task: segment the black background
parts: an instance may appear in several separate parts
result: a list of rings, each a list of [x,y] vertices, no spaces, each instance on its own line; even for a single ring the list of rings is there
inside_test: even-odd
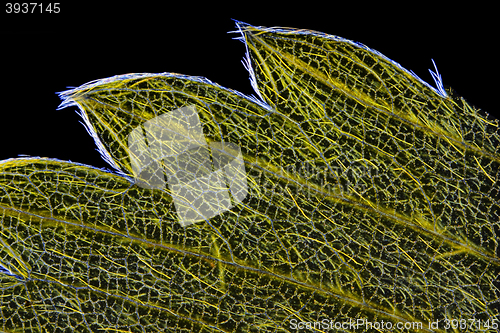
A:
[[[472,104],[494,115],[498,114],[496,103],[499,77],[497,42],[499,29],[494,16],[498,9],[470,5],[463,7],[425,5],[396,7],[354,2],[350,5],[338,4],[334,0],[321,5],[312,1],[283,3],[272,7],[269,2],[232,2],[227,6],[216,6],[206,2],[202,5],[187,1],[160,5],[156,2],[141,1],[108,3],[104,6],[95,1],[60,3],[61,13],[7,14],[2,7],[0,36],[2,67],[0,117],[0,160],[17,156],[21,154],[56,158],[102,167],[108,167],[95,149],[94,143],[80,123],[74,107],[56,111],[60,101],[56,93],[89,81],[119,74],[139,72],[171,72],[206,77],[219,84],[249,94],[253,93],[246,71],[241,63],[245,51],[243,43],[232,39],[238,35],[226,33],[235,29],[234,19],[261,26],[280,26],[310,29],[336,35],[363,43],[399,63],[433,85],[433,81],[427,69],[433,67],[431,59],[435,60],[444,83],[452,87]]]

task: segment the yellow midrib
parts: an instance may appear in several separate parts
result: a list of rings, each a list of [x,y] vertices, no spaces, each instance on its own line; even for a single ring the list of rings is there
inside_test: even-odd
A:
[[[34,218],[38,218],[50,223],[58,223],[86,229],[111,235],[124,238],[132,242],[146,243],[150,246],[162,248],[168,251],[175,252],[206,260],[211,260],[219,264],[223,264],[227,267],[233,267],[233,269],[250,271],[259,274],[264,274],[272,278],[280,280],[284,280],[291,284],[297,285],[310,290],[345,301],[352,305],[364,308],[380,315],[396,321],[403,321],[414,322],[417,320],[409,316],[391,314],[390,310],[370,304],[360,299],[355,299],[353,294],[347,295],[341,291],[329,290],[287,277],[274,272],[253,267],[236,259],[232,259],[236,262],[231,262],[221,256],[221,258],[216,258],[209,254],[178,247],[173,244],[161,244],[149,241],[145,239],[133,237],[122,234],[99,229],[92,226],[87,226],[83,220],[81,223],[74,223],[56,218],[49,218],[42,215],[31,213],[27,211],[14,209],[0,205],[0,209],[6,211],[10,211],[10,214],[19,216],[21,214]],[[166,310],[150,303],[140,301],[141,305],[146,305],[159,309]],[[51,277],[44,282],[51,282],[49,280],[55,280]],[[117,295],[117,297],[123,298],[123,295]],[[88,286],[91,290],[96,288]],[[129,297],[124,298],[132,301]],[[104,292],[102,289],[98,291]]]
[[[260,44],[273,53],[278,54],[297,66],[307,69],[308,73],[324,84],[333,88],[337,88],[347,96],[365,105],[376,109],[390,116],[394,116],[416,127],[422,128],[423,131],[430,133],[447,141],[450,140],[465,150],[470,150],[482,156],[485,156],[500,163],[500,157],[480,149],[463,141],[456,139],[453,134],[448,132],[436,123],[429,120],[427,121],[436,127],[432,127],[427,124],[423,123],[420,119],[415,116],[409,115],[401,111],[395,113],[390,110],[393,109],[386,104],[382,105],[374,101],[371,97],[364,93],[359,91],[354,91],[341,82],[331,77],[327,77],[301,60],[289,55],[288,53],[280,52],[268,44],[260,38],[255,37],[255,35],[250,35],[260,42]],[[252,43],[247,43],[261,59],[263,61],[259,51],[253,47]],[[275,85],[272,79],[271,84]]]
[[[409,227],[416,231],[425,233],[441,239],[454,247],[459,246],[466,252],[476,255],[494,263],[500,266],[500,259],[493,254],[473,246],[462,243],[460,240],[452,238],[433,230],[426,228],[421,224],[418,224],[407,216],[398,213],[394,211],[383,207],[365,198],[360,199],[348,195],[336,196],[328,192],[323,191],[318,185],[311,183],[299,176],[293,175],[273,165],[266,163],[261,160],[247,155],[242,155],[245,162],[258,167],[262,170],[275,176],[283,178],[289,181],[292,181],[299,185],[310,189],[314,189],[318,194],[327,199],[336,202],[342,202],[354,206],[358,209],[365,211],[371,211],[384,216],[398,223]]]
[[[329,193],[325,192],[315,184],[311,183],[299,176],[294,176],[281,169],[258,158],[243,154],[243,158],[246,163],[257,166],[263,170],[279,177],[294,181],[300,186],[309,188],[313,188],[321,195],[329,200],[337,202],[345,202],[355,206],[357,208],[366,211],[372,211],[385,216],[398,223],[408,226],[417,231],[423,231],[434,236],[442,239],[450,245],[454,247],[459,246],[465,251],[484,258],[497,264],[500,264],[500,259],[491,253],[480,248],[462,243],[459,239],[455,239],[452,237],[448,237],[436,231],[427,228],[420,224],[415,223],[411,218],[385,208],[365,198],[359,199],[355,197],[346,195],[337,197]],[[116,134],[103,119],[96,114],[93,114],[96,118],[111,134],[123,149],[126,149],[123,142],[116,137]],[[374,146],[365,142],[381,153],[385,152]],[[106,105],[108,104],[93,99],[94,102]],[[206,140],[210,141],[209,136]],[[120,165],[125,166],[119,161]],[[433,224],[425,223],[429,225]]]

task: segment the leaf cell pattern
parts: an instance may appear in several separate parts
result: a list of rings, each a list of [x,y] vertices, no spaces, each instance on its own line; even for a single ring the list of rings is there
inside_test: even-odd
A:
[[[10,159],[0,163],[0,296],[1,330],[9,332],[100,332],[296,332],[293,323],[341,322],[361,320],[394,324],[417,322],[423,326],[401,331],[445,332],[444,320],[466,320],[465,332],[478,331],[478,322],[491,324],[484,331],[495,332],[492,323],[498,320],[500,262],[498,245],[499,223],[499,122],[442,87],[433,88],[391,60],[361,44],[317,32],[292,29],[255,27],[238,21],[238,29],[248,51],[245,61],[258,99],[219,86],[206,79],[175,74],[129,74],[92,82],[61,94],[64,107],[76,105],[104,158],[115,168],[114,173],[75,163],[39,158]],[[240,146],[248,181],[248,194],[244,200],[222,214],[188,226],[180,225],[169,188],[146,188],[135,185],[128,143],[129,133],[151,119],[186,106],[196,106],[207,142],[229,142]],[[370,332],[374,329],[362,325],[353,331]],[[327,331],[324,327],[312,326],[311,331]],[[440,321],[439,327],[431,328],[428,323]],[[351,332],[349,326],[334,331]]]

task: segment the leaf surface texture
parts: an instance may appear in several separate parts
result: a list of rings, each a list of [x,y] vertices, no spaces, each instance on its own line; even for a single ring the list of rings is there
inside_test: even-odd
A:
[[[242,95],[201,78],[166,73],[126,75],[93,82],[63,93],[63,106],[77,105],[103,155],[119,173],[115,174],[79,164],[47,159],[12,159],[0,163],[1,265],[0,275],[3,331],[59,331],[206,332],[293,332],[289,322],[318,322],[325,318],[338,322],[360,319],[372,321],[423,322],[423,331],[445,331],[429,329],[429,322],[447,319],[498,319],[500,260],[498,256],[499,210],[498,194],[499,146],[498,121],[471,107],[465,100],[431,87],[384,56],[362,45],[313,31],[258,27],[237,23],[248,50],[247,61],[259,99]],[[184,106],[196,106],[207,142],[229,141],[240,146],[247,173],[248,195],[241,203],[214,218],[185,227],[178,225],[170,189],[147,189],[136,186],[126,139],[132,131],[147,121]]]

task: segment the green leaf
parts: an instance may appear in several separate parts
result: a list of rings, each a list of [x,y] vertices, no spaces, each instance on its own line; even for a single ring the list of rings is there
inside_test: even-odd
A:
[[[77,105],[104,158],[116,169],[118,175],[78,164],[46,159],[12,159],[0,163],[0,205],[2,220],[0,236],[0,271],[3,331],[69,331],[288,332],[303,327],[326,332],[325,325],[361,320],[377,323],[416,323],[410,331],[446,331],[445,320],[458,319],[468,324],[461,331],[477,331],[479,319],[484,330],[494,332],[493,320],[498,320],[500,261],[497,237],[499,230],[499,123],[438,86],[436,90],[377,52],[341,38],[304,30],[263,28],[237,23],[248,50],[247,65],[260,100],[221,87],[205,79],[174,74],[131,74],[93,82],[63,93],[63,106]],[[132,132],[163,115],[187,106],[196,108],[207,143],[228,142],[240,146],[249,191],[245,199],[215,217],[186,226],[180,225],[170,186],[145,188],[136,178],[129,138]],[[365,322],[355,329],[348,325],[335,330],[368,332],[375,330]]]

